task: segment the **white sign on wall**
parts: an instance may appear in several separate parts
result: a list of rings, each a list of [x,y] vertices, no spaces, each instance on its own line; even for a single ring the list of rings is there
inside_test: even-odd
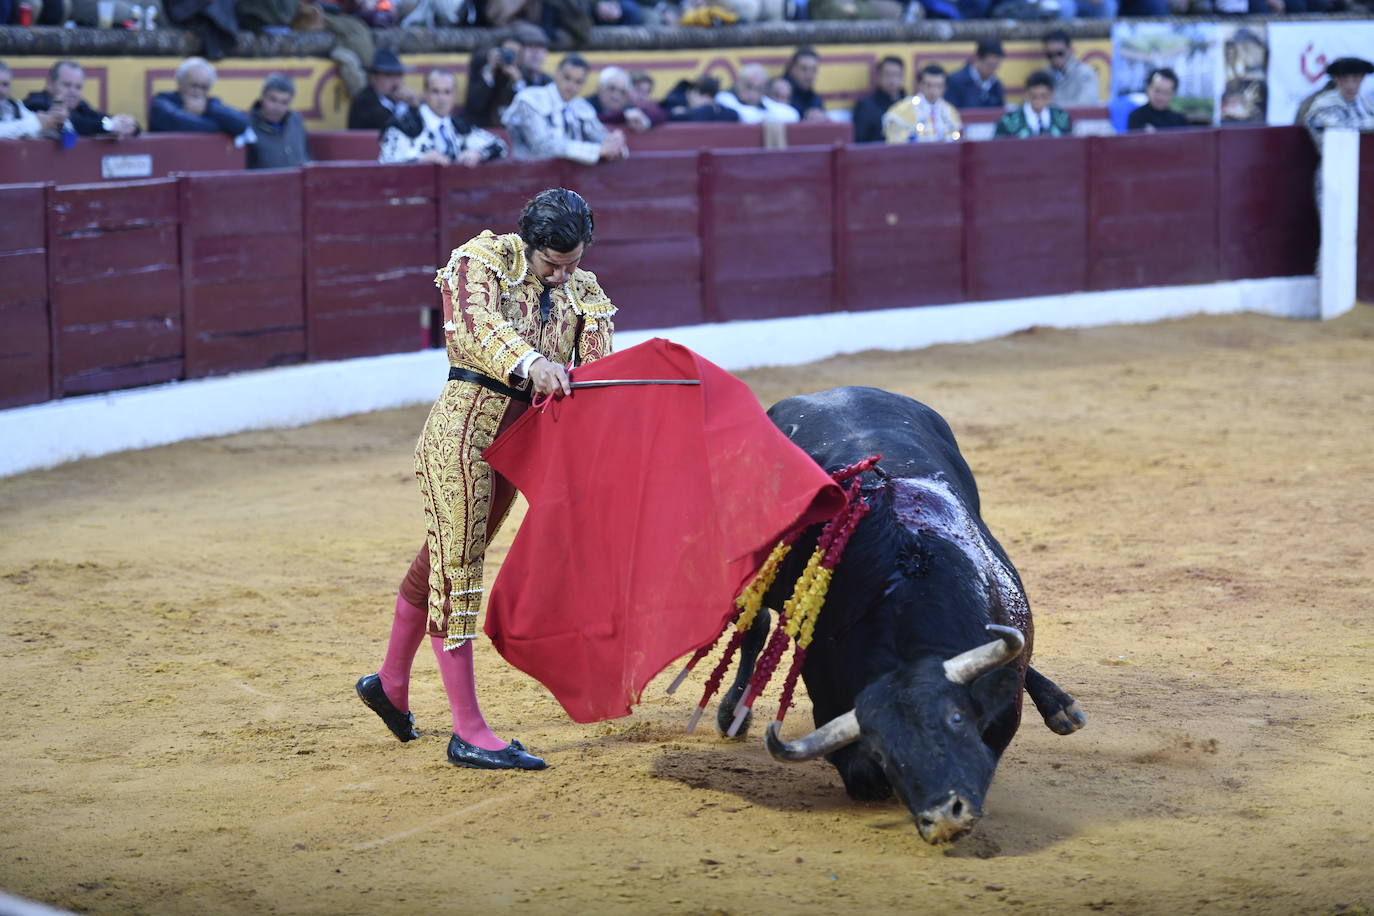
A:
[[[1269,96],[1267,120],[1270,125],[1292,125],[1299,103],[1326,84],[1325,68],[1332,60],[1342,57],[1374,58],[1374,21],[1340,21],[1333,22],[1271,23],[1268,27],[1269,56],[1268,82]],[[1361,88],[1362,94],[1374,106],[1374,78],[1366,77]]]

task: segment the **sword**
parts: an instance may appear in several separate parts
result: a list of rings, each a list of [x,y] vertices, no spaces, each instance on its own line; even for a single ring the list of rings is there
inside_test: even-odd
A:
[[[574,381],[569,384],[572,389],[620,386],[667,385],[683,385],[696,386],[702,383],[697,379],[608,379],[606,380]]]

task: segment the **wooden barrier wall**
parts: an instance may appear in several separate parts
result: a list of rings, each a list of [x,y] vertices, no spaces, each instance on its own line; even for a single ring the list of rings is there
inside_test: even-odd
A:
[[[1357,231],[1359,248],[1357,254],[1357,297],[1364,302],[1374,303],[1374,134],[1361,135],[1360,163],[1359,221]]]
[[[629,330],[720,321],[1306,274],[1314,269],[1317,239],[1311,143],[1298,128],[1248,128],[1127,136],[899,147],[824,147],[645,154],[594,168],[563,161],[498,163],[478,168],[331,163],[294,170],[196,175],[121,184],[0,188],[8,218],[0,232],[0,405],[13,406],[57,397],[311,360],[377,355],[426,347],[438,295],[432,279],[452,248],[484,228],[511,232],[521,205],[539,188],[564,185],[581,191],[597,210],[597,241],[585,259],[622,309],[616,326]],[[1366,298],[1374,259],[1374,156],[1365,137],[1361,274]]]

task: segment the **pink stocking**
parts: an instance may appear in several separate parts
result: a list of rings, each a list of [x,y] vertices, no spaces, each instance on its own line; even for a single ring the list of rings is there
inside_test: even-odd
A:
[[[431,637],[432,647],[437,658],[442,680],[451,706],[454,734],[468,743],[486,750],[500,750],[508,745],[492,732],[485,721],[477,701],[473,660],[473,649],[471,640],[451,652],[443,649],[444,637]]]
[[[409,712],[408,688],[413,660],[425,633],[427,620],[426,611],[409,603],[403,595],[398,595],[386,655],[382,666],[378,672],[383,690],[394,707],[402,712]]]

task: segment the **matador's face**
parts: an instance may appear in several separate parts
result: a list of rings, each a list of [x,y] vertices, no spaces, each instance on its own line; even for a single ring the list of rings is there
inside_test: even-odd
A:
[[[530,251],[527,256],[531,269],[539,280],[546,286],[560,286],[567,282],[579,265],[585,250],[585,245],[580,243],[570,252],[565,253],[546,248]]]

